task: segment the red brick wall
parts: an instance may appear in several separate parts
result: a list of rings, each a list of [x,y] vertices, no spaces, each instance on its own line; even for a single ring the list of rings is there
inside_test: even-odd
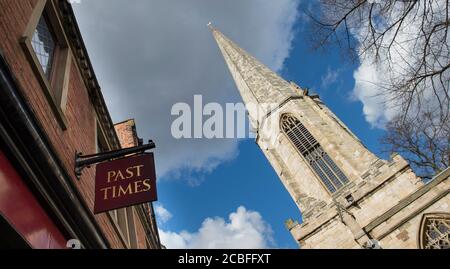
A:
[[[144,228],[140,219],[135,210],[133,213],[135,221],[137,240],[138,249],[145,249],[147,248],[146,243],[145,241],[147,236],[146,235]]]
[[[126,148],[133,147],[138,145],[138,140],[137,136],[135,132],[135,120],[129,120],[116,124],[115,128],[122,148]],[[140,219],[135,210],[133,210],[133,214],[135,226],[137,240],[137,244],[139,249],[145,249],[147,248],[145,240],[146,240],[146,235],[144,227]]]
[[[135,132],[134,133],[133,128],[135,128],[135,121],[131,119],[117,124],[115,125],[115,129],[120,142],[122,148],[126,148],[133,147],[138,145],[137,138]]]
[[[65,114],[67,121],[67,130],[63,131],[56,119],[54,113],[45,97],[44,90],[40,85],[20,44],[19,40],[24,33],[34,7],[38,0],[0,0],[0,49],[13,72],[24,95],[56,150],[63,164],[75,183],[90,209],[93,210],[94,194],[94,169],[84,169],[81,180],[77,181],[74,172],[74,158],[76,150],[86,154],[94,153],[96,149],[95,144],[95,112],[88,96],[87,89],[84,83],[73,54],[68,94],[67,108]],[[106,214],[100,214],[95,217],[113,248],[120,248],[124,247],[109,218]]]

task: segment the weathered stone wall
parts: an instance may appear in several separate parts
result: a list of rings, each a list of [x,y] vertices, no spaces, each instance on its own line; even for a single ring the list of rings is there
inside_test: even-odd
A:
[[[383,248],[390,249],[415,249],[419,248],[418,242],[419,242],[418,238],[421,221],[423,214],[430,213],[450,213],[450,195],[447,195],[446,197],[437,201],[419,214],[415,215],[415,217],[406,222],[396,229],[392,231],[389,235],[380,240],[380,243]],[[407,215],[407,211],[399,212],[400,217],[403,215]],[[388,222],[393,222],[394,218],[387,221]],[[382,229],[380,228],[378,232]]]
[[[354,218],[355,225],[350,229],[351,223],[341,222],[337,207],[331,204],[306,222],[289,227],[294,238],[307,248],[348,248],[348,244],[353,238],[357,239],[359,247],[363,247],[369,237],[380,242],[381,248],[418,248],[418,240],[420,224],[423,215],[429,213],[450,213],[450,170],[446,170],[427,185],[415,183],[416,177],[408,166],[390,179],[385,180],[379,187],[361,197],[355,197],[355,203],[348,204],[341,203],[342,209]],[[329,229],[334,229],[339,239],[329,236]],[[348,235],[348,242],[340,237],[344,234]],[[345,233],[341,225],[348,228]],[[340,222],[340,224],[333,224],[333,222]]]
[[[359,249],[360,245],[355,241],[352,233],[348,227],[340,221],[339,217],[335,217],[328,223],[324,225],[320,226],[319,230],[312,236],[300,242],[300,245],[302,249],[355,249]]]
[[[423,215],[429,213],[450,213],[450,196],[449,192],[450,188],[450,173],[447,173],[446,178],[438,183],[430,181],[429,186],[425,186],[412,196],[410,201],[404,200],[404,206],[401,210],[378,225],[371,231],[372,236],[379,239],[383,248],[419,248],[418,242],[419,230]],[[424,193],[423,189],[430,189]]]
[[[266,120],[262,121],[259,131],[258,144],[265,154],[285,185],[294,200],[298,203],[304,202],[309,204],[299,206],[304,213],[309,209],[312,203],[329,204],[333,199],[320,180],[312,171],[310,167],[285,135],[280,130],[279,122],[282,115],[286,113],[291,114],[299,119],[312,134],[351,181],[359,180],[362,174],[367,171],[378,158],[365,148],[362,144],[329,110],[325,110],[319,99],[313,99],[307,95],[289,101],[283,104],[280,109],[270,115]]]
[[[415,175],[408,166],[404,171],[400,172],[395,169],[389,170],[389,169],[379,176],[379,180],[373,178],[373,182],[367,183],[380,186],[373,191],[368,193],[357,203],[360,208],[354,207],[351,210],[360,225],[365,226],[375,219],[383,214],[404,199],[410,195],[424,184]],[[389,172],[395,173],[390,180],[384,181],[389,178],[390,174]]]

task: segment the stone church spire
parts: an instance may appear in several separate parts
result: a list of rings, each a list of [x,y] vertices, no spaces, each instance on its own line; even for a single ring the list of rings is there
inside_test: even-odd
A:
[[[251,104],[258,105],[267,104],[278,105],[287,100],[288,98],[302,95],[302,91],[296,85],[289,83],[237,45],[209,23],[208,26],[212,32],[215,39],[220,49],[228,67],[235,81],[239,91],[246,105]],[[260,120],[254,111],[249,108],[250,120],[254,123],[255,121]]]
[[[291,220],[285,224],[297,242],[304,248],[359,248],[363,247],[406,248],[418,246],[415,233],[418,229],[420,218],[417,213],[429,207],[430,211],[423,219],[421,227],[428,225],[427,218],[448,218],[448,196],[450,169],[438,176],[432,184],[424,185],[401,156],[395,154],[390,161],[380,159],[367,149],[358,138],[322,101],[317,95],[309,95],[308,91],[284,80],[218,31],[209,25],[242,97],[248,109],[250,120],[258,132],[256,142],[267,158],[283,184],[302,213],[302,224]],[[277,105],[268,113],[251,110],[250,104],[262,105],[266,104]],[[421,228],[424,232],[420,237],[427,241],[427,228]],[[436,245],[437,240],[434,239],[423,245]],[[448,238],[449,231],[445,231],[440,238]],[[411,207],[412,202],[421,210],[416,210]],[[447,242],[437,245],[449,247]],[[442,213],[433,215],[436,210]]]
[[[307,90],[303,90],[294,83],[289,83],[241,48],[219,31],[208,24],[211,30],[244,101],[248,108],[250,121],[258,131],[257,142],[274,168],[279,174],[281,180],[302,212],[304,216],[312,215],[319,205],[323,206],[334,200],[333,195],[354,180],[362,173],[367,171],[372,163],[379,159],[365,148],[359,140],[323,103],[317,95],[310,96]],[[274,109],[261,113],[261,107],[265,104],[270,104]],[[249,104],[259,105],[258,110],[253,110]]]

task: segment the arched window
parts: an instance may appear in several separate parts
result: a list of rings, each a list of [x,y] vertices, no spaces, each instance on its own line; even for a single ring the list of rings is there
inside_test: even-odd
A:
[[[348,181],[348,179],[312,135],[299,120],[291,115],[282,115],[281,123],[281,127],[283,131],[289,138],[293,145],[297,148],[300,153],[308,162],[312,169],[332,194],[344,186]]]
[[[419,232],[419,244],[420,248],[425,249],[450,249],[450,243],[449,239],[450,231],[450,214],[446,213],[438,213],[436,214],[426,214],[423,216]]]

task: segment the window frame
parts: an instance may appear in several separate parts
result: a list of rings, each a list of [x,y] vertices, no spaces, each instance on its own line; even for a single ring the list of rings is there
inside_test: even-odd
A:
[[[417,240],[418,242],[417,244],[419,249],[429,249],[428,246],[427,241],[425,238],[427,230],[427,225],[429,220],[435,220],[435,221],[440,219],[444,221],[446,221],[450,220],[450,213],[446,212],[430,212],[432,213],[427,213],[423,214],[419,225],[419,228],[417,236],[418,236]]]
[[[65,115],[67,103],[67,99],[72,59],[72,55],[68,40],[58,14],[57,9],[53,0],[39,0],[35,6],[29,21],[23,35],[20,39],[20,43],[33,70],[45,94],[47,100],[54,113],[57,120],[63,130],[67,130],[67,121]],[[55,39],[55,48],[51,72],[48,79],[46,75],[32,45],[32,40],[36,29],[42,16],[44,16],[48,26]]]
[[[49,55],[49,60],[47,64],[47,68],[51,67],[50,68],[50,70],[43,69],[47,79],[51,80],[53,78],[54,72],[54,67],[55,59],[57,59],[60,50],[58,45],[56,36],[51,25],[48,13],[44,10],[44,11],[41,16],[37,26],[34,33],[33,34],[31,42],[33,46],[35,38],[37,34],[37,31],[41,23],[41,21],[44,22],[47,29],[52,40],[53,44],[53,48],[52,55]],[[34,45],[33,47],[34,51],[38,58],[39,60],[39,56],[37,52],[34,48]],[[43,64],[40,60],[41,67],[43,67]],[[47,74],[47,71],[49,71],[49,74]]]
[[[338,188],[332,180],[328,178],[326,179],[331,182],[329,183],[335,188],[334,192],[330,191],[328,187],[312,166],[310,162],[312,160],[308,160],[295,144],[284,129],[283,126],[283,121],[285,117],[291,117],[295,119],[301,123],[305,128],[305,129],[309,131],[300,120],[299,118],[293,114],[289,113],[285,113],[280,116],[279,127],[282,133],[296,151],[308,166],[310,170],[315,176],[318,180],[318,181],[328,194],[335,196],[351,182],[349,177],[341,170],[341,172],[346,178],[348,182],[341,182],[342,186]],[[311,134],[314,140],[316,140],[318,147],[322,152],[326,154],[331,161],[336,165],[337,165],[335,161],[325,150],[321,145],[317,139]],[[338,180],[341,180],[334,171],[330,171],[335,175]],[[322,155],[321,159],[325,162]],[[325,165],[329,166],[328,164]]]

